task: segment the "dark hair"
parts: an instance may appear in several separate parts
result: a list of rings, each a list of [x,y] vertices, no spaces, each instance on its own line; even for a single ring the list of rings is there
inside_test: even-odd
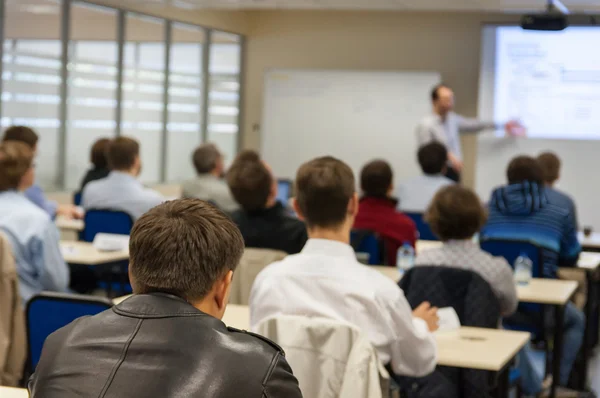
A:
[[[0,144],[0,192],[10,190],[17,189],[23,177],[32,166],[33,158],[33,150],[25,143],[18,141],[5,141]]]
[[[473,191],[460,185],[450,185],[439,190],[433,199],[425,215],[425,219],[429,224],[433,233],[443,241],[454,240],[469,239],[482,228],[487,219],[486,212],[479,199]]]
[[[221,154],[215,144],[210,143],[199,146],[194,152],[192,158],[194,166],[198,174],[204,174],[212,172],[217,166],[217,161],[221,158]]]
[[[393,174],[391,167],[385,160],[374,160],[364,166],[361,172],[361,188],[365,195],[369,196],[386,197],[391,186],[392,186]]]
[[[542,170],[544,182],[549,183],[554,183],[558,179],[560,174],[561,162],[559,158],[555,153],[549,152],[545,152],[538,156],[537,160]]]
[[[108,147],[111,141],[110,139],[106,138],[101,138],[96,141],[93,145],[91,149],[90,158],[91,163],[97,168],[107,168],[108,163],[107,160],[107,153]]]
[[[130,251],[130,268],[134,293],[139,294],[155,292],[168,292],[189,301],[199,300],[205,297],[216,282],[230,270],[235,270],[241,258],[244,248],[244,241],[239,230],[229,217],[215,207],[206,202],[196,199],[180,199],[166,202],[155,207],[140,217],[133,226],[129,245]]]
[[[507,170],[507,178],[509,184],[514,184],[526,181],[541,184],[543,183],[543,171],[538,161],[532,157],[528,156],[517,156],[509,164]]]
[[[296,200],[309,228],[316,227],[329,228],[336,227],[342,224],[346,218],[348,205],[355,192],[355,181],[353,173],[349,166],[340,160],[329,156],[315,159],[304,164],[298,170],[295,183]]]
[[[423,172],[428,175],[433,175],[441,173],[444,168],[447,164],[448,158],[448,153],[446,147],[437,141],[434,141],[419,148],[417,158]]]
[[[440,83],[432,88],[430,95],[431,96],[431,100],[435,102],[436,101],[439,99],[439,90],[442,88],[450,88],[449,86],[443,83]]]
[[[39,138],[38,134],[32,129],[28,127],[24,126],[10,126],[4,133],[3,141],[17,141],[27,144],[33,151],[36,148]]]
[[[254,151],[247,150],[240,152],[229,169],[227,173],[226,179],[233,197],[245,211],[256,211],[264,208],[270,195],[273,182],[273,178],[270,171],[261,160],[258,154]]]
[[[119,171],[131,169],[134,165],[136,159],[139,155],[139,144],[136,140],[126,137],[118,137],[112,140],[111,140],[106,151],[108,164],[110,169]]]

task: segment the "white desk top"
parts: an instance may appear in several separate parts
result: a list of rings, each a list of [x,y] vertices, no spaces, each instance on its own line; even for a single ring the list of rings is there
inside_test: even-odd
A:
[[[517,285],[517,295],[520,302],[556,305],[562,305],[566,304],[577,289],[578,283],[575,281],[548,279],[537,279],[533,278],[527,286]]]
[[[597,269],[600,265],[600,253],[596,252],[581,252],[577,265],[577,267],[582,269],[589,270],[593,270]]]
[[[99,251],[93,247],[92,243],[84,242],[71,242],[61,241],[61,249],[64,258],[67,263],[81,264],[86,265],[97,265],[119,261],[127,260],[129,257],[129,250],[104,252]]]
[[[58,216],[55,221],[58,228],[62,230],[81,231],[84,229],[85,224],[83,220],[71,219],[67,218],[63,216]]]
[[[131,296],[133,296],[130,294],[128,295],[127,295],[115,298],[112,301],[114,305],[118,305],[119,304]]]
[[[250,312],[248,306],[241,305],[237,305],[229,304],[226,309],[224,316],[222,320],[228,326],[243,330],[250,330]]]
[[[583,233],[584,232],[578,232],[578,239],[583,248],[589,248],[600,249],[600,233],[596,232],[593,232],[589,237],[585,237]]]
[[[490,329],[462,327],[458,330],[434,333],[438,346],[438,365],[492,371],[500,371],[521,349],[529,340],[531,334],[524,332],[518,332],[494,329]]]
[[[15,388],[0,386],[0,397],[3,398],[28,398],[29,394],[27,389],[19,388]]]
[[[443,246],[443,242],[439,241],[418,240],[416,243],[416,250],[417,254],[427,250],[429,249],[436,248]]]

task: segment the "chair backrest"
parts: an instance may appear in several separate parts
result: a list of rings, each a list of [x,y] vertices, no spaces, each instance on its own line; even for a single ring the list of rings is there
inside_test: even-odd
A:
[[[278,187],[277,200],[281,202],[285,206],[287,206],[289,198],[292,196],[292,188],[293,184],[291,180],[287,179],[278,179],[277,181]]]
[[[543,277],[542,273],[544,257],[542,248],[534,242],[529,241],[505,239],[483,238],[480,241],[481,248],[492,255],[505,258],[510,265],[514,268],[515,260],[522,254],[526,254],[531,260],[533,264],[532,274],[534,278],[539,278]]]
[[[79,206],[81,205],[82,197],[82,193],[80,190],[79,192],[75,192],[73,195],[73,203],[75,206]]]
[[[429,225],[425,221],[422,213],[404,213],[415,222],[416,227],[419,233],[419,240],[439,240],[433,233]]]
[[[297,316],[278,316],[261,322],[258,326],[258,333],[274,341],[282,347],[286,353],[286,358],[299,382],[300,388],[305,398],[324,398],[328,397],[349,398],[361,397],[378,398],[389,394],[389,375],[382,365],[373,346],[360,330],[352,325],[335,320]]]
[[[133,224],[133,220],[131,216],[124,212],[107,210],[91,209],[86,211],[84,219],[85,225],[80,237],[84,241],[92,243],[97,233],[109,233],[114,234],[129,235]]]
[[[252,286],[255,279],[260,272],[268,265],[281,260],[287,256],[286,252],[268,249],[250,248],[246,248],[233,277],[229,302],[231,304],[248,305]]]
[[[375,232],[370,230],[356,229],[351,231],[351,235],[350,242],[355,252],[366,253],[369,255],[369,260],[368,264],[373,265],[388,265],[387,253],[385,240]]]
[[[43,292],[31,298],[27,305],[26,312],[27,338],[29,351],[28,360],[28,369],[33,372],[39,362],[44,342],[49,335],[80,317],[88,315],[94,315],[112,307],[112,302],[105,298],[100,297],[79,295],[48,292]]]
[[[9,240],[0,232],[0,386],[18,386],[21,380],[26,354],[25,323],[19,291],[17,271]]]

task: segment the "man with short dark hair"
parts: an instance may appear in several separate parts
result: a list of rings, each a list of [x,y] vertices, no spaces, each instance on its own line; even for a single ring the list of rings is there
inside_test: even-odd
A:
[[[154,208],[138,219],[131,232],[129,273],[134,292],[132,297],[96,316],[80,318],[49,336],[45,342],[40,361],[29,385],[32,397],[56,398],[87,397],[211,397],[215,398],[250,397],[301,398],[301,392],[281,349],[266,338],[225,326],[222,320],[229,297],[233,273],[245,248],[239,231],[226,215],[208,203],[193,198],[167,202]]]
[[[443,144],[434,141],[421,147],[417,153],[418,161],[424,174],[411,179],[401,184],[398,190],[398,208],[405,212],[424,213],[436,193],[442,188],[455,183],[444,175],[447,165],[447,151]]]
[[[367,230],[375,232],[385,240],[387,251],[386,264],[395,265],[398,248],[404,244],[408,244],[414,247],[417,236],[417,230],[415,224],[410,218],[396,210],[398,201],[392,197],[393,185],[393,172],[389,163],[383,160],[374,160],[365,165],[361,172],[361,187],[363,194],[359,204],[359,209],[354,224],[354,229]]]
[[[43,291],[50,291],[67,292],[69,283],[69,269],[65,263],[59,245],[59,233],[56,226],[48,214],[27,199],[23,193],[34,181],[35,170],[33,164],[34,153],[28,145],[19,141],[8,140],[0,143],[0,229],[6,236],[10,243],[14,257],[19,280],[19,289],[23,304],[27,303],[32,296]]]
[[[163,202],[164,198],[158,192],[145,188],[137,178],[141,170],[141,165],[139,144],[136,140],[125,137],[117,137],[108,144],[107,153],[108,166],[112,170],[106,178],[91,182],[86,186],[82,193],[82,205],[86,210],[97,209],[120,211],[127,213],[135,220],[152,208]]]
[[[53,219],[58,215],[61,215],[70,218],[81,218],[80,211],[73,205],[59,205],[55,202],[47,199],[42,189],[39,185],[34,183],[29,188],[25,190],[24,195],[32,202],[43,210]],[[3,141],[17,141],[26,144],[32,151],[35,157],[38,147],[39,135],[32,129],[25,126],[12,126],[7,129],[4,134]]]
[[[308,239],[305,226],[303,222],[289,215],[283,204],[277,201],[277,183],[269,167],[255,151],[242,151],[236,158],[227,173],[227,181],[233,197],[239,204],[241,209],[232,214],[233,219],[240,229],[244,238],[246,247],[280,250],[290,254],[298,254]]]
[[[578,225],[576,206],[574,200],[568,195],[555,188],[555,184],[559,180],[560,176],[561,162],[558,156],[552,152],[545,152],[536,157],[542,169],[545,187],[545,191],[549,201],[563,208],[567,209],[571,212],[576,229]]]
[[[216,145],[210,143],[199,146],[193,153],[192,160],[197,173],[197,177],[183,182],[183,197],[195,198],[211,202],[224,211],[230,213],[238,209],[239,207],[233,198],[227,184],[223,179],[224,169],[225,169],[223,157]]]
[[[447,85],[442,83],[435,86],[432,90],[430,95],[434,112],[422,120],[416,130],[418,142],[421,146],[433,141],[440,142],[448,149],[448,167],[445,172],[445,176],[459,183],[463,166],[462,153],[460,139],[460,133],[478,133],[485,130],[493,130],[503,126],[490,122],[482,122],[478,120],[464,117],[454,112],[454,91]],[[503,125],[506,133],[510,135],[524,135],[524,129],[517,121],[511,121]]]
[[[332,157],[324,157],[315,159],[301,166],[296,177],[296,196],[294,206],[298,216],[305,220],[310,238],[302,252],[266,267],[255,280],[250,297],[251,325],[255,329],[263,321],[276,315],[297,315],[326,318],[351,323],[362,330],[377,350],[381,361],[390,366],[395,374],[411,376],[424,376],[433,371],[436,364],[436,344],[431,332],[437,329],[437,309],[424,302],[413,313],[402,291],[390,278],[359,263],[349,242],[350,234],[358,208],[358,201],[353,173],[348,165]]]
[[[534,242],[543,248],[544,256],[542,271],[545,278],[556,278],[558,267],[570,267],[575,265],[581,250],[572,216],[569,211],[549,201],[545,191],[543,171],[537,159],[527,156],[518,156],[511,161],[507,169],[508,185],[495,189],[489,202],[489,218],[481,233],[481,238],[516,239]],[[582,343],[585,324],[585,315],[571,303],[567,303],[565,314],[565,325],[564,344],[560,375],[555,375],[563,386],[567,385],[571,370]]]

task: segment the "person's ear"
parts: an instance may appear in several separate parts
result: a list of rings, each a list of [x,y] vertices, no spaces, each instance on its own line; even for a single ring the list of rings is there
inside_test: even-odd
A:
[[[358,193],[355,192],[351,198],[348,204],[348,209],[347,211],[349,216],[354,217],[358,214],[359,206],[359,200]]]
[[[294,211],[296,214],[297,218],[301,220],[301,221],[305,221],[305,217],[300,207],[296,198],[292,198],[292,207]]]
[[[229,270],[217,283],[214,296],[216,307],[218,311],[219,319],[221,319],[225,312],[226,306],[228,302],[230,294],[231,286],[233,275],[233,271]]]

